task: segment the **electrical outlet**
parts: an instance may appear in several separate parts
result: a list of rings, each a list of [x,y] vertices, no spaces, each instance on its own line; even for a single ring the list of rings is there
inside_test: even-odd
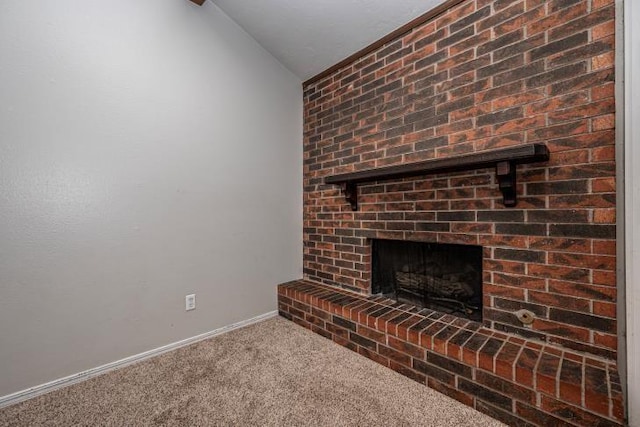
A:
[[[190,294],[185,296],[185,307],[186,311],[195,310],[196,306],[196,295],[194,294]]]

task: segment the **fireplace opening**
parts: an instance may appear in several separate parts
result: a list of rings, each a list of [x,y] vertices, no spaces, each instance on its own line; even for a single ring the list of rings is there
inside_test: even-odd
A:
[[[372,244],[372,293],[382,295],[397,301],[454,315],[476,321],[482,321],[482,247],[478,246],[406,241],[373,239]]]

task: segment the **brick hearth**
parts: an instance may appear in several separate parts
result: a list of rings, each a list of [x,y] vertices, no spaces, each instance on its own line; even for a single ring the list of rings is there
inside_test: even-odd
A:
[[[486,328],[480,324],[426,309],[421,310],[380,297],[369,297],[311,282],[302,280],[279,285],[278,290],[278,308],[282,316],[360,354],[510,425],[557,426],[562,425],[605,426],[621,425],[623,417],[622,393],[615,363],[568,350],[564,348],[525,339]]]
[[[565,419],[579,425],[607,425],[606,420],[623,420],[616,366],[618,335],[616,316],[616,240],[614,55],[615,15],[614,0],[449,0],[450,8],[348,63],[304,84],[304,276],[307,281],[280,287],[282,314],[367,356],[510,423],[523,419],[535,425],[553,425]],[[467,323],[434,313],[424,316],[371,297],[372,238],[482,245],[483,324]],[[329,176],[533,144],[547,146],[550,160],[516,167],[518,205],[505,208],[495,170],[487,168],[359,183],[356,212],[338,185],[324,182]],[[531,325],[522,324],[514,313],[524,308],[536,316]],[[416,325],[405,332],[409,321]]]

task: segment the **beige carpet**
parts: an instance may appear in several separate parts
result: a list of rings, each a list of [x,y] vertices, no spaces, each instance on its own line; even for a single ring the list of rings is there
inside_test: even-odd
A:
[[[498,422],[480,413],[281,318],[276,318],[207,340],[4,409],[0,411],[0,426],[98,426],[148,426],[161,425],[186,426],[504,426]]]

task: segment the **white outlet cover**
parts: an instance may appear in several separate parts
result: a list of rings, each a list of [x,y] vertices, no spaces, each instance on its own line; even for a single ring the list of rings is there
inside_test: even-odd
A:
[[[196,295],[194,294],[190,294],[185,296],[185,308],[187,311],[194,310],[196,307]]]

